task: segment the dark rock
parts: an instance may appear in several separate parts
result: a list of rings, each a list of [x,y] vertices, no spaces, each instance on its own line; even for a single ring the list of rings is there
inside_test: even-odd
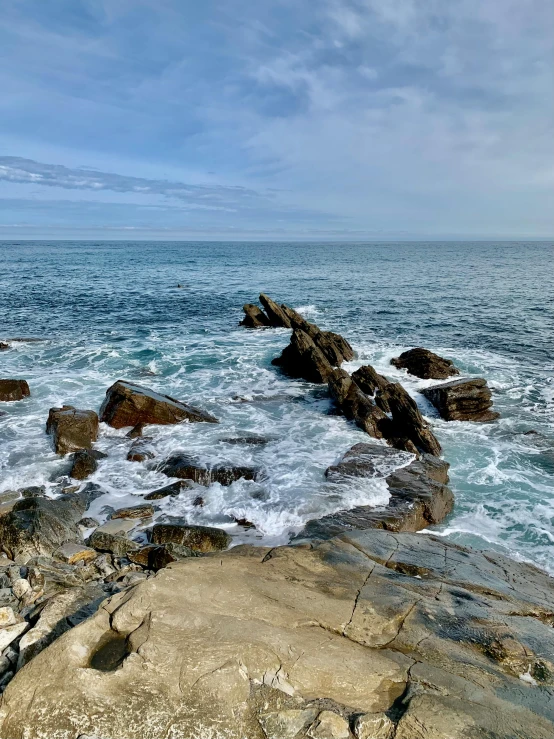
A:
[[[390,428],[384,432],[386,437],[397,440],[405,438],[412,442],[419,451],[438,456],[441,452],[441,446],[421,414],[415,401],[399,383],[392,383],[387,387],[388,401],[392,416],[392,422]]]
[[[381,408],[384,412],[390,412],[390,408],[388,402],[388,387],[391,383],[384,376],[379,374],[371,365],[365,365],[352,373],[352,378],[363,392],[367,395],[374,396],[374,400],[377,406]]]
[[[4,351],[9,349],[10,347],[10,345],[6,343],[0,341],[0,351]]]
[[[78,496],[71,496],[71,499],[62,498],[54,500],[43,497],[27,498],[16,502],[11,512],[0,518],[0,547],[10,558],[25,562],[31,557],[43,555],[50,556],[56,548],[67,541],[83,541],[77,523],[87,508]]]
[[[306,333],[299,329],[294,329],[289,345],[283,351],[280,357],[273,360],[273,364],[280,366],[283,371],[291,377],[302,378],[309,382],[318,383],[323,383],[327,381],[333,369],[329,361],[322,351]]]
[[[170,477],[191,480],[198,484],[207,486],[215,482],[225,486],[231,485],[235,481],[239,479],[254,480],[258,471],[254,468],[243,466],[235,466],[222,463],[207,467],[199,463],[196,458],[183,454],[176,454],[169,457],[162,465],[160,471]]]
[[[366,396],[345,370],[335,369],[330,374],[328,384],[330,395],[347,419],[354,421],[357,426],[374,438],[382,438],[384,426],[386,429],[389,420],[383,411],[374,404],[371,399]]]
[[[143,431],[146,425],[143,423],[139,423],[131,429],[126,435],[126,438],[133,439],[142,437]]]
[[[193,485],[192,480],[180,480],[164,487],[151,492],[144,496],[144,500],[157,500],[169,497],[176,497],[184,490],[190,489]]]
[[[141,504],[139,505],[126,507],[118,509],[112,512],[109,517],[110,519],[129,518],[148,518],[154,516],[154,507],[149,504]]]
[[[151,545],[144,546],[137,550],[133,552],[129,552],[127,556],[129,560],[133,563],[137,564],[145,568],[150,569],[150,556],[152,552],[160,547],[160,545],[156,545],[150,544]]]
[[[153,459],[155,456],[155,452],[150,444],[151,440],[151,437],[144,437],[144,438],[136,440],[132,445],[127,455],[127,461],[143,462],[149,459]]]
[[[85,479],[95,472],[98,466],[98,460],[108,457],[107,455],[96,450],[90,450],[86,449],[74,453],[72,456],[72,465],[69,473],[72,478],[80,480],[84,480]]]
[[[492,404],[491,392],[485,379],[478,378],[467,380],[461,379],[423,389],[422,393],[437,409],[442,417],[448,421],[454,420],[484,422],[492,421],[498,418],[499,414],[491,410]]]
[[[201,496],[196,496],[193,502],[193,505],[197,507],[203,507],[204,505],[204,498]]]
[[[366,478],[380,478],[385,477],[393,466],[398,466],[411,458],[390,447],[376,444],[358,443],[345,453],[339,464],[331,466],[327,469],[325,475],[332,482],[343,482],[345,478],[359,477]]]
[[[243,307],[243,311],[246,315],[240,323],[240,325],[250,328],[264,328],[272,325],[269,319],[258,306],[251,304],[245,304]]]
[[[91,547],[99,551],[112,553],[117,556],[123,556],[130,552],[137,551],[141,547],[137,543],[129,539],[122,534],[105,532],[98,529],[91,534],[86,543]]]
[[[100,525],[98,520],[94,518],[90,517],[84,517],[77,522],[77,525],[82,527],[86,529],[97,527]]]
[[[188,546],[181,545],[174,542],[169,542],[163,545],[152,547],[148,557],[148,569],[156,571],[162,569],[171,563],[177,561],[192,557],[197,556],[196,552]]]
[[[220,439],[220,441],[226,443],[234,445],[246,445],[261,446],[265,445],[271,441],[271,439],[267,437],[256,436],[248,435],[250,436],[234,437],[225,437]]]
[[[18,491],[23,498],[28,498],[45,496],[46,490],[45,486],[29,486]]]
[[[0,402],[10,402],[22,400],[24,398],[30,396],[30,390],[28,384],[25,380],[15,379],[0,379]]]
[[[259,297],[261,303],[262,303],[271,326],[276,327],[280,327],[291,328],[291,323],[288,317],[281,307],[265,294],[261,293]]]
[[[419,347],[404,352],[397,358],[391,359],[391,364],[399,369],[406,369],[411,374],[423,379],[445,379],[451,376],[459,374],[459,370],[454,367],[452,361],[443,358],[424,348]]]
[[[156,524],[151,531],[150,541],[154,544],[164,544],[173,543],[189,547],[193,550],[202,552],[219,551],[227,548],[232,538],[222,529],[210,527],[189,525],[165,524]]]
[[[105,399],[100,410],[100,420],[115,428],[122,428],[128,426],[136,427],[138,423],[149,424],[160,424],[165,425],[178,423],[182,421],[217,423],[217,419],[205,412],[174,399],[169,396],[159,394],[146,388],[124,381],[118,381],[107,390]]]
[[[252,523],[252,522],[245,518],[238,518],[234,517],[234,520],[236,524],[240,526],[248,529],[253,528],[255,528],[255,524]]]
[[[98,437],[98,416],[93,410],[80,410],[70,406],[64,406],[60,408],[51,408],[49,414],[46,426],[46,432],[52,436],[55,451],[59,454],[65,454],[85,449],[90,449],[93,443]]]

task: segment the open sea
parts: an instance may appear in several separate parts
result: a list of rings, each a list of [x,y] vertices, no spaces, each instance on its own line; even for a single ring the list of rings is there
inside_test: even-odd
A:
[[[158,456],[145,464],[125,460],[131,441],[120,432],[103,425],[97,448],[108,454],[92,478],[106,493],[93,502],[89,515],[103,520],[112,508],[140,503],[143,495],[170,482],[155,466],[174,451],[186,451],[209,463],[227,461],[263,468],[263,480],[200,489],[205,505],[194,508],[190,491],[160,501],[157,516],[179,516],[191,523],[222,526],[239,542],[273,545],[284,543],[311,518],[356,505],[386,503],[388,495],[382,479],[330,486],[323,474],[352,444],[370,439],[340,416],[333,415],[325,388],[283,377],[270,363],[288,342],[289,331],[282,329],[251,331],[238,326],[244,302],[256,302],[260,290],[293,307],[322,328],[340,332],[353,344],[358,359],[344,366],[350,372],[365,362],[405,385],[435,429],[448,461],[456,506],[450,517],[433,531],[465,545],[498,550],[554,571],[554,244],[545,242],[311,243],[0,242],[0,340],[17,339],[10,350],[0,353],[0,378],[27,378],[33,395],[18,403],[0,403],[0,480],[0,492],[43,484],[55,496],[67,482],[67,462],[54,453],[44,429],[49,408],[66,404],[98,410],[107,388],[118,379],[127,379],[201,407],[219,418],[219,425],[197,423],[146,429]],[[389,359],[414,346],[423,346],[453,360],[463,375],[486,377],[502,419],[492,424],[441,421],[418,390],[434,382],[419,380],[391,367]],[[249,432],[270,438],[266,446],[230,445],[221,439]],[[248,519],[256,528],[244,529],[234,519]]]

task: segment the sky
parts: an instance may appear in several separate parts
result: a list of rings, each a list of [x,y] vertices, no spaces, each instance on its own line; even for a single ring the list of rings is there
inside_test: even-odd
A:
[[[462,238],[551,238],[554,233],[554,3],[550,0],[263,0],[2,0],[0,23],[0,239],[331,239],[336,240]]]

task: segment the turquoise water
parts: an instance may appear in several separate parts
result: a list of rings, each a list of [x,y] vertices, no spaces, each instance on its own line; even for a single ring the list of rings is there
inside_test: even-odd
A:
[[[323,471],[353,444],[368,437],[331,413],[325,389],[280,376],[270,362],[288,342],[287,330],[248,331],[239,327],[242,303],[255,301],[260,290],[296,308],[323,327],[344,333],[359,355],[348,371],[368,361],[384,374],[405,384],[435,428],[449,462],[457,507],[437,532],[474,547],[502,549],[554,571],[554,360],[552,354],[554,318],[553,243],[370,243],[366,244],[1,242],[0,251],[0,338],[41,339],[14,342],[12,350],[0,354],[0,376],[27,378],[33,395],[20,403],[1,404],[0,431],[0,491],[44,483],[55,496],[63,485],[66,463],[53,453],[43,427],[50,407],[66,403],[97,410],[108,386],[123,377],[203,407],[220,418],[220,425],[197,424],[149,428],[158,461],[177,449],[193,453],[206,462],[227,461],[261,466],[265,476],[258,482],[240,481],[225,489],[216,484],[203,491],[204,508],[194,508],[190,494],[160,501],[160,515],[181,516],[192,522],[225,526],[238,542],[283,543],[310,518],[357,504],[387,502],[387,493],[381,481],[361,481],[354,486],[328,486]],[[453,359],[464,375],[487,377],[502,420],[493,424],[446,423],[437,418],[418,390],[433,382],[413,379],[389,365],[390,357],[419,344]],[[103,427],[98,447],[109,454],[92,478],[106,493],[92,504],[91,514],[103,518],[110,508],[140,502],[140,496],[168,482],[152,465],[125,461],[130,444],[124,432]],[[272,438],[265,448],[228,445],[220,439],[247,431]],[[233,518],[247,518],[257,529],[244,530]]]

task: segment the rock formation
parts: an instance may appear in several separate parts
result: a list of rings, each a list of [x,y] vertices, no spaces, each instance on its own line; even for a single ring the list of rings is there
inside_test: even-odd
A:
[[[459,370],[455,368],[451,360],[445,359],[426,349],[419,347],[404,352],[397,358],[391,359],[391,364],[399,369],[406,369],[411,374],[423,379],[445,379],[451,376],[459,374]]]
[[[0,379],[0,402],[12,402],[21,400],[31,395],[28,383],[24,380],[18,379]]]
[[[72,478],[79,480],[83,480],[85,479],[95,472],[98,466],[98,460],[108,457],[107,455],[96,450],[84,449],[73,454],[71,466],[69,473]]]
[[[352,378],[364,394],[374,396],[374,400],[377,406],[387,413],[391,411],[387,399],[388,388],[391,384],[389,380],[375,371],[371,365],[365,365],[352,373]]]
[[[461,379],[423,389],[422,392],[425,396],[438,410],[442,418],[448,421],[457,420],[465,421],[486,422],[497,419],[500,414],[491,410],[492,404],[491,392],[485,379],[477,378],[468,380]]]
[[[93,410],[81,410],[65,404],[62,408],[50,408],[46,426],[46,432],[51,435],[55,451],[59,454],[65,454],[91,448],[93,443],[98,437],[98,430],[99,422],[98,415]]]
[[[176,453],[168,458],[160,467],[160,471],[170,477],[179,478],[183,480],[190,480],[201,485],[208,485],[217,482],[225,486],[231,485],[235,481],[242,478],[248,480],[254,480],[258,472],[255,468],[222,463],[215,464],[209,467],[200,463],[195,457],[180,453]]]
[[[257,306],[253,304],[245,304],[243,307],[244,317],[240,324],[248,328],[265,328],[270,326],[271,322],[262,310]]]
[[[118,381],[107,390],[105,399],[100,410],[100,420],[115,428],[120,428],[130,426],[135,427],[139,424],[158,424],[165,425],[178,423],[182,421],[217,423],[217,419],[205,412],[174,399],[169,396],[159,394],[146,388],[124,381]]]

